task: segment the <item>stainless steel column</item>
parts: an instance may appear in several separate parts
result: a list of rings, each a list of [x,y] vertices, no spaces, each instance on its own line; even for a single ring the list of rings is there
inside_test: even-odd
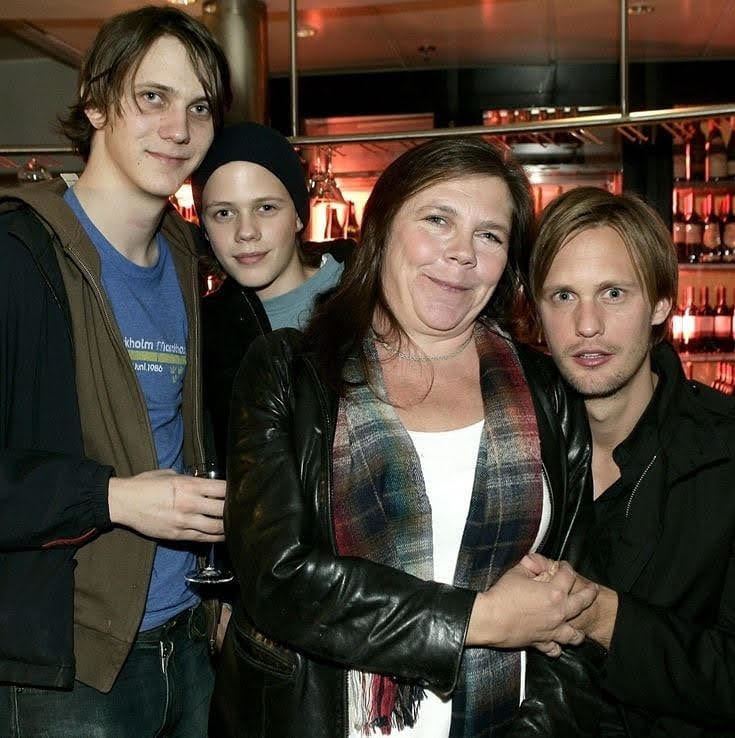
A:
[[[231,69],[233,104],[226,122],[239,122],[247,120],[266,123],[267,107],[267,38],[266,5],[259,0],[211,0],[207,3],[202,19],[223,48]]]

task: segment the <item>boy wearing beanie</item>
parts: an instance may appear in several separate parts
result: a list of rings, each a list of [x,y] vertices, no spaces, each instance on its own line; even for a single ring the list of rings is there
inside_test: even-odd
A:
[[[208,406],[212,415],[217,456],[224,462],[232,383],[241,360],[252,340],[263,333],[283,327],[304,328],[308,322],[316,297],[337,285],[344,267],[331,254],[325,254],[319,267],[306,265],[300,246],[301,234],[309,219],[309,197],[301,161],[288,140],[272,128],[251,122],[227,127],[216,136],[204,160],[192,178],[193,193],[203,232],[210,248],[228,278],[219,290],[206,298],[203,305],[204,337],[204,380]]]

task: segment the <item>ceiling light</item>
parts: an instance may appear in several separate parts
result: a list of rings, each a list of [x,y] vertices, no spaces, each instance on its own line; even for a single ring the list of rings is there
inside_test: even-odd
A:
[[[627,11],[629,15],[633,15],[635,16],[649,14],[654,12],[655,8],[653,5],[646,3],[633,3],[628,6]]]
[[[301,39],[312,38],[317,34],[317,30],[312,26],[303,24],[298,27],[296,31],[296,36]]]
[[[196,3],[196,0],[168,0],[169,3],[173,5],[183,6],[187,6],[192,5]]]

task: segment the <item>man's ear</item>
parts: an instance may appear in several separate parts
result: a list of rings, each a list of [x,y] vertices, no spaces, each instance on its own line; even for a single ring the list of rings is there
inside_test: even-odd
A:
[[[660,299],[655,305],[651,319],[651,326],[663,324],[662,323],[667,319],[672,308],[672,301],[669,297]]]
[[[304,227],[302,222],[299,216],[297,216],[296,227],[296,231],[297,233],[303,230]]]
[[[96,108],[90,107],[85,108],[85,114],[93,128],[99,130],[105,126],[107,119],[106,114]]]

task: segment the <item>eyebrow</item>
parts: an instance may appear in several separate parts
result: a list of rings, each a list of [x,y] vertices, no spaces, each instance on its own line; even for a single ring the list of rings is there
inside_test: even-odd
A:
[[[446,204],[435,203],[431,203],[419,208],[418,212],[422,212],[428,210],[437,210],[448,215],[457,215],[456,209]],[[479,223],[477,227],[499,230],[508,236],[510,230],[509,226],[494,220],[484,220]]]
[[[177,94],[176,88],[156,82],[148,82],[142,81],[135,83],[134,88],[137,91],[144,89],[152,90],[172,94]],[[196,97],[190,101],[191,103],[206,102],[208,101],[206,94],[199,95],[201,96]]]
[[[616,280],[607,280],[594,286],[596,291],[608,289],[616,287],[629,288],[640,288],[640,285],[636,281]],[[575,292],[576,288],[572,285],[563,283],[555,284],[544,284],[542,287],[542,292],[546,293],[547,292],[566,291]]]
[[[273,202],[275,201],[280,203],[287,202],[287,199],[277,195],[267,196],[256,198],[248,202],[252,203],[259,204],[269,202]],[[205,208],[227,206],[232,206],[238,204],[234,201],[224,200],[218,200],[207,204]]]

